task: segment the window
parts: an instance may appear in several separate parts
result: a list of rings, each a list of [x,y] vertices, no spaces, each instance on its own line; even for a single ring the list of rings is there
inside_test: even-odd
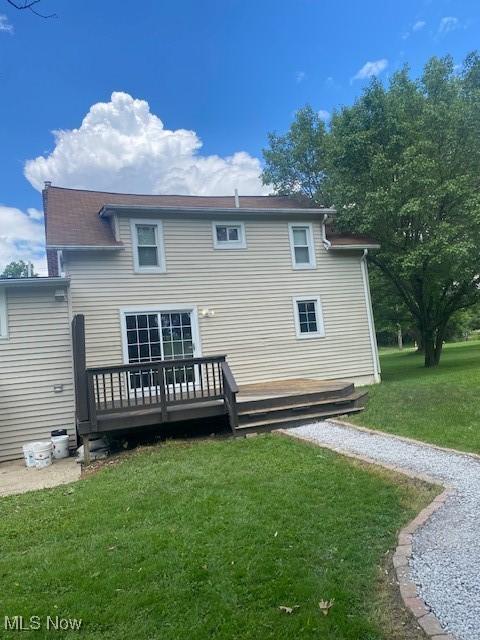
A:
[[[163,242],[163,232],[161,222],[149,220],[132,220],[131,223],[135,271],[140,272],[165,272],[165,264]]]
[[[8,337],[7,310],[7,305],[6,292],[5,288],[0,288],[0,339]]]
[[[289,224],[289,228],[292,262],[294,269],[312,269],[316,267],[315,256],[313,242],[312,226],[309,224]]]
[[[293,299],[294,307],[294,311],[295,325],[297,338],[316,338],[325,336],[322,311],[319,297],[298,297]]]
[[[244,224],[236,222],[232,223],[214,222],[212,226],[214,247],[216,249],[242,249],[246,248],[246,240]]]

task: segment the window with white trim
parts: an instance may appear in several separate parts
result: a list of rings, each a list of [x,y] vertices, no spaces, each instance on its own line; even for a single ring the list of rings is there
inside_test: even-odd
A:
[[[289,223],[289,229],[290,243],[291,247],[292,263],[294,269],[312,269],[316,267],[315,255],[313,241],[312,224],[299,224]]]
[[[0,338],[8,338],[8,324],[7,305],[7,301],[6,292],[5,288],[0,288]]]
[[[243,223],[235,222],[213,222],[212,228],[213,234],[214,249],[242,249],[246,248],[246,243],[245,228]]]
[[[165,264],[163,240],[163,231],[161,221],[143,220],[132,220],[131,225],[135,272],[165,272]]]
[[[319,296],[312,297],[305,296],[293,298],[295,325],[297,338],[303,339],[306,338],[313,338],[324,337],[325,335],[322,310]]]

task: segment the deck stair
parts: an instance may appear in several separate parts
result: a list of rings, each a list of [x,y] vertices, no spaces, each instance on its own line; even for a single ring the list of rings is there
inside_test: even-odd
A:
[[[240,387],[240,392],[237,399],[238,405],[238,423],[235,434],[240,435],[296,426],[341,415],[356,413],[362,410],[368,393],[362,390],[355,390],[354,384],[347,382],[323,382],[307,379],[295,379]]]

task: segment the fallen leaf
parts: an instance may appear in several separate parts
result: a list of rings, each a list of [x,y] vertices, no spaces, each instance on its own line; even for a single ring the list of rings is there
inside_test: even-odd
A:
[[[295,605],[292,607],[282,605],[278,608],[282,611],[288,614],[292,614],[294,611],[294,610],[299,608],[299,605]]]
[[[329,609],[333,606],[334,602],[334,599],[326,601],[327,600],[321,600],[319,603],[319,607],[322,612],[324,615],[328,615],[329,611]]]

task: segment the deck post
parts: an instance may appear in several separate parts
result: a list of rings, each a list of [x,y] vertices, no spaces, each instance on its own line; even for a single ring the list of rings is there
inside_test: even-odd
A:
[[[159,365],[158,370],[158,380],[159,382],[160,394],[161,414],[162,422],[166,422],[168,419],[167,403],[166,394],[166,388],[165,390],[166,381],[165,368],[161,365]]]
[[[72,321],[72,342],[74,371],[75,389],[75,398],[77,422],[85,422],[89,420],[88,399],[88,394],[86,368],[85,335],[85,319],[83,314],[76,314]]]

